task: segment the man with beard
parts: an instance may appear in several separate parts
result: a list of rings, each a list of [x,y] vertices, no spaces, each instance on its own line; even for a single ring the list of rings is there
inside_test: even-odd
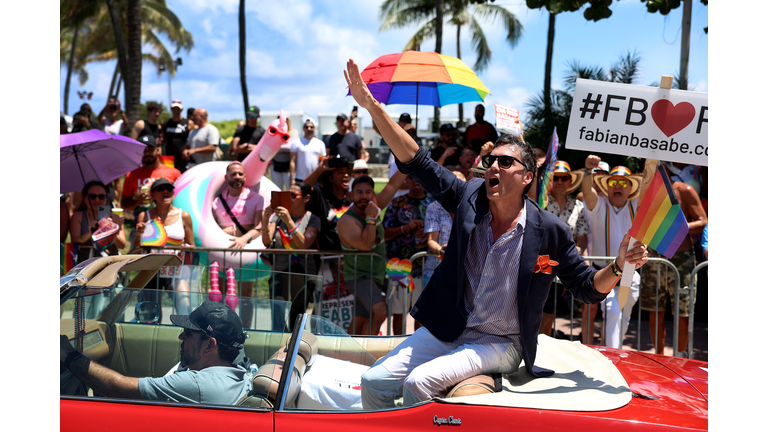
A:
[[[182,156],[189,134],[188,120],[181,117],[183,106],[181,100],[172,100],[171,107],[172,117],[165,121],[161,129],[161,133],[165,145],[164,154],[170,156],[174,156],[174,166],[183,174],[186,170],[186,164]]]
[[[146,191],[142,191],[142,186],[146,185],[150,185],[159,178],[164,177],[173,184],[181,174],[178,169],[166,166],[160,162],[161,149],[158,144],[153,135],[143,135],[138,138],[138,141],[146,145],[142,159],[142,163],[141,167],[127,174],[123,186],[121,203],[122,207],[126,213],[132,211],[135,219],[140,212],[147,210],[151,207],[144,204],[152,202],[149,196],[149,187]],[[133,230],[131,236],[133,240]]]
[[[385,260],[379,257],[344,255],[344,278],[348,289],[353,289],[355,294],[355,318],[350,324],[349,334],[363,335],[376,334],[388,315],[385,294]],[[356,251],[371,251],[383,256],[386,252],[384,241],[385,236],[382,218],[383,212],[375,204],[374,182],[370,176],[361,176],[356,178],[352,185],[352,196],[353,204],[339,220],[337,228],[343,250]]]
[[[242,349],[246,337],[236,313],[224,304],[210,301],[206,301],[188,315],[170,315],[171,322],[184,329],[178,338],[182,341],[180,351],[181,365],[188,368],[159,378],[138,378],[125,376],[89,359],[74,349],[66,335],[60,335],[60,359],[66,369],[96,393],[109,397],[190,403],[233,405],[249,391],[250,387],[246,369],[233,363]]]
[[[386,252],[387,258],[409,259],[415,253],[428,251],[427,244],[427,238],[424,232],[424,224],[427,208],[434,200],[427,195],[419,183],[411,176],[407,176],[405,182],[409,189],[408,194],[394,198],[386,210],[383,224],[385,232]],[[402,334],[403,304],[407,289],[401,284],[392,298],[392,321],[394,334]],[[411,274],[414,284],[414,290],[410,294],[410,302],[408,306],[408,310],[413,306],[421,291],[423,279],[423,259],[413,263],[413,270]]]
[[[232,243],[229,248],[242,249],[254,239],[261,235],[262,227],[262,215],[264,208],[264,198],[252,189],[244,187],[246,178],[242,164],[236,161],[229,164],[225,173],[225,180],[228,188],[214,199],[212,205],[213,212],[218,224],[226,234],[230,235]],[[243,297],[241,305],[241,315],[243,326],[250,327],[253,313],[251,299],[254,283],[257,279],[255,272],[243,271],[240,274],[240,296]]]

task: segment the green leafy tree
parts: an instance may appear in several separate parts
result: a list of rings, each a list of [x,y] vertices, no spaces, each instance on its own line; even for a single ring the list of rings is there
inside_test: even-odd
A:
[[[583,16],[589,21],[597,21],[611,16],[612,12],[609,8],[613,0],[526,0],[527,7],[531,9],[538,9],[545,8],[549,14],[546,55],[545,66],[543,99],[545,112],[550,113],[553,107],[550,104],[552,99],[551,88],[551,74],[554,45],[555,31],[555,18],[557,14],[564,12],[573,12],[577,11],[587,4],[590,4],[584,11]],[[551,119],[547,118],[546,121],[551,130],[554,125],[554,118]]]
[[[494,23],[500,20],[506,31],[506,40],[511,47],[515,46],[522,35],[523,26],[512,12],[499,5],[488,4],[481,0],[446,0],[444,4],[448,22],[456,27],[457,58],[461,59],[461,34],[462,28],[469,29],[476,60],[473,68],[477,73],[486,70],[493,55],[480,22],[485,21]],[[435,36],[438,23],[435,13],[434,0],[390,0],[381,5],[380,17],[383,21],[379,31],[408,27],[415,24],[421,24],[421,26],[406,44],[404,50],[417,50],[426,38]],[[459,117],[463,120],[463,104],[459,104]]]
[[[528,110],[528,115],[524,124],[526,141],[533,146],[546,150],[552,137],[552,130],[556,127],[561,148],[558,152],[558,159],[567,161],[574,170],[582,167],[589,152],[567,149],[567,132],[573,101],[573,96],[578,78],[628,84],[636,84],[639,77],[639,69],[641,58],[636,52],[626,52],[606,71],[603,67],[594,65],[583,65],[575,60],[568,62],[568,69],[563,82],[563,89],[551,91],[549,103],[550,109],[547,111],[543,93],[529,98],[525,105]],[[642,159],[612,154],[601,154],[601,159],[605,160],[611,166],[624,165],[634,172],[642,171]]]
[[[132,65],[133,70],[138,68],[139,82],[137,89],[140,95],[140,69],[142,61],[151,64],[157,69],[158,76],[166,69],[173,77],[176,72],[176,65],[173,60],[172,51],[159,39],[160,35],[165,36],[176,53],[183,49],[188,52],[194,47],[194,39],[178,18],[168,7],[165,0],[108,0],[104,3],[86,0],[60,0],[61,20],[61,53],[63,58],[71,49],[74,30],[76,23],[82,23],[76,43],[72,72],[78,75],[81,87],[88,80],[86,66],[93,62],[118,61],[110,89],[110,95],[118,92],[113,90],[119,86],[120,81],[126,82],[126,95],[129,95],[126,70],[120,66],[122,50],[125,55],[122,60],[127,63],[129,47],[138,53],[134,57],[142,60]],[[129,21],[134,29],[133,38],[129,38]],[[129,5],[133,7],[132,21],[128,20]],[[141,52],[141,45],[150,47],[150,51],[146,53]],[[128,115],[128,102],[126,98],[126,113]],[[131,45],[125,42],[132,41]]]

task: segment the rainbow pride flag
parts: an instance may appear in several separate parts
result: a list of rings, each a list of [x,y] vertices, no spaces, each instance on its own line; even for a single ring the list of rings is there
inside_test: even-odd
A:
[[[142,234],[142,245],[147,246],[165,246],[168,241],[167,233],[163,224],[159,217],[146,223],[144,231]]]
[[[666,257],[671,259],[687,236],[689,228],[681,207],[675,196],[672,184],[663,167],[659,167],[656,172],[640,205],[629,233],[634,238],[650,247]]]
[[[291,245],[291,237],[286,234],[282,229],[283,228],[277,228],[278,231],[280,236],[283,243],[284,249],[290,250],[294,249]]]
[[[542,179],[537,186],[537,203],[541,209],[546,207],[548,203],[548,193],[551,188],[551,186],[553,179],[553,172],[557,159],[556,155],[559,148],[559,141],[555,126],[553,133],[553,137],[548,149],[546,159],[544,164],[545,170]]]
[[[166,155],[160,155],[159,158],[162,164],[166,166],[171,168],[175,168],[175,160],[174,156]]]
[[[77,250],[77,245],[73,243],[60,243],[60,271],[61,275],[65,274],[74,267],[75,261],[75,257]]]

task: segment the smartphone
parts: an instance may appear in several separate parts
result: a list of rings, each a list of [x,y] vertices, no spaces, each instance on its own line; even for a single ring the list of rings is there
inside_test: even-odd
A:
[[[291,191],[272,191],[271,196],[270,208],[275,209],[280,206],[285,208],[289,213],[292,208]]]
[[[111,207],[107,205],[100,205],[98,208],[98,220],[100,221],[111,214]]]

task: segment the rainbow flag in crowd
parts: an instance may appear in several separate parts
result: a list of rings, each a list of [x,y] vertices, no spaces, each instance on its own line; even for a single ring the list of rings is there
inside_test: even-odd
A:
[[[281,228],[277,228],[279,234],[283,243],[285,249],[290,250],[294,249],[291,243],[291,236],[288,236]],[[292,263],[299,263],[299,257],[295,254],[291,254]]]
[[[175,160],[174,156],[168,155],[160,155],[159,158],[162,164],[166,166],[171,168],[175,168],[175,163],[174,165]]]
[[[65,274],[74,267],[75,263],[75,257],[77,248],[76,244],[72,243],[60,243],[60,269],[61,275]]]
[[[159,217],[146,223],[144,231],[142,234],[142,245],[147,246],[165,246],[168,241],[167,233],[163,224]]]
[[[689,228],[683,212],[676,198],[672,187],[672,183],[668,177],[664,168],[659,166],[642,200],[629,233],[635,239],[647,245],[661,254],[671,259],[687,236]]]
[[[556,126],[553,132],[553,137],[548,149],[546,159],[544,164],[545,170],[542,178],[537,187],[537,193],[536,195],[538,204],[542,209],[546,207],[548,203],[548,195],[553,179],[553,172],[557,159],[556,155],[559,148],[559,140],[556,131]]]

